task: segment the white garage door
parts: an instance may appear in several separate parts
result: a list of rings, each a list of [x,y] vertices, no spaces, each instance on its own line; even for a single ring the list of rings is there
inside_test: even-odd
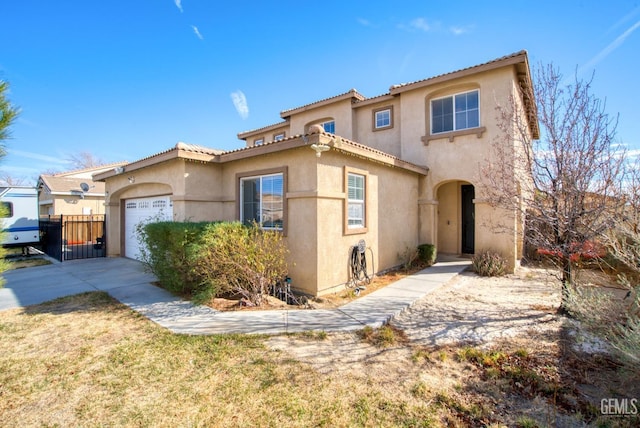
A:
[[[136,231],[138,224],[156,221],[169,221],[173,220],[173,210],[172,203],[169,196],[160,196],[156,197],[129,199],[125,200],[125,257],[136,259],[140,259],[140,243]]]

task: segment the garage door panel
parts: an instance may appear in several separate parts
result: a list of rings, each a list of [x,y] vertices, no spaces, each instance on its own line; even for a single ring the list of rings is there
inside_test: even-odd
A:
[[[129,199],[125,201],[125,257],[136,259],[141,259],[140,243],[138,238],[137,229],[140,224],[158,221],[173,221],[173,210],[172,203],[169,196],[160,196],[158,197]]]

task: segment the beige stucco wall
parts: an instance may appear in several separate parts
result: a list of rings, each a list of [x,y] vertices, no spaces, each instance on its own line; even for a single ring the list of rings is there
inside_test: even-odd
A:
[[[426,164],[430,170],[426,183],[421,215],[422,224],[437,224],[437,232],[421,229],[421,240],[436,242],[439,251],[445,253],[460,253],[461,243],[461,204],[460,184],[473,184],[476,192],[475,207],[475,251],[491,248],[499,251],[508,259],[510,267],[517,265],[519,256],[518,236],[513,232],[515,221],[512,213],[497,213],[483,198],[483,181],[479,170],[491,157],[491,145],[500,132],[495,119],[495,102],[506,103],[514,92],[515,72],[513,68],[502,68],[431,86],[401,94],[402,158],[417,164]],[[480,89],[480,126],[486,128],[482,134],[456,135],[451,142],[449,138],[429,139],[429,115],[430,99],[469,90]]]
[[[105,201],[103,197],[97,197],[85,196],[82,200],[79,196],[65,195],[40,195],[39,208],[39,213],[41,216],[54,215],[82,215],[86,213],[82,211],[86,208],[91,210],[90,214],[105,214]]]
[[[123,203],[125,199],[168,194],[172,196],[175,221],[238,220],[237,195],[239,177],[282,171],[286,177],[285,184],[286,198],[285,237],[290,251],[289,266],[294,288],[313,295],[324,294],[343,288],[349,277],[349,250],[363,238],[371,249],[367,254],[370,272],[374,267],[378,271],[400,264],[399,256],[406,248],[418,245],[418,174],[377,164],[332,150],[318,158],[307,146],[220,163],[199,163],[175,159],[106,179],[109,198],[107,252],[109,256],[122,255]],[[345,229],[346,169],[367,175],[366,230],[355,234]]]
[[[335,133],[347,139],[353,140],[353,112],[351,99],[347,98],[328,105],[320,106],[314,106],[308,110],[302,111],[290,117],[290,135],[301,135],[306,133],[309,125],[323,122],[331,120],[335,120]]]
[[[400,100],[396,97],[388,100],[385,96],[385,100],[377,103],[367,103],[364,105],[356,105],[355,112],[355,121],[356,131],[353,138],[358,142],[362,142],[371,147],[374,147],[386,153],[399,157],[401,156],[401,143],[402,131],[401,121],[402,113]],[[385,108],[391,108],[393,113],[392,121],[393,127],[385,129],[374,130],[374,111]]]

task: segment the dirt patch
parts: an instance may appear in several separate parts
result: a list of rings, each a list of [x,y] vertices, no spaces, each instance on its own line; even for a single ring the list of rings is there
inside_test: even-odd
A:
[[[361,298],[392,283],[426,268],[426,265],[416,265],[407,270],[403,269],[392,270],[373,277],[370,282],[361,284],[356,292],[354,287],[350,286],[340,291],[319,297],[294,296],[297,304],[289,304],[275,297],[267,296],[262,305],[256,306],[249,304],[239,296],[232,296],[216,297],[205,303],[207,306],[220,311],[236,311],[296,309],[335,309],[357,299]]]
[[[270,346],[307,363],[312,368],[338,382],[343,377],[356,378],[386,385],[390,391],[402,390],[442,409],[442,421],[451,426],[457,426],[496,423],[511,426],[580,426],[597,420],[602,423],[601,400],[610,397],[640,398],[639,375],[623,372],[596,349],[578,346],[582,336],[576,333],[577,325],[556,312],[560,302],[560,285],[552,271],[524,266],[516,274],[498,278],[483,278],[469,272],[462,273],[449,283],[423,298],[391,322],[393,328],[401,330],[409,340],[408,344],[379,348],[362,341],[356,333],[327,334],[322,340],[307,336],[278,336],[268,340]],[[632,426],[637,420],[621,419],[606,422],[603,426]],[[607,279],[592,273],[601,283]],[[464,356],[470,351],[474,357]]]

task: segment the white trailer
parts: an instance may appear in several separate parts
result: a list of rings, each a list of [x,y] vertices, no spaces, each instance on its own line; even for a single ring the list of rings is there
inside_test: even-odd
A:
[[[16,246],[25,246],[37,244],[40,241],[39,226],[38,192],[36,187],[16,186],[9,187],[0,187],[0,201],[1,211],[0,220],[3,230],[2,245],[7,247]]]

